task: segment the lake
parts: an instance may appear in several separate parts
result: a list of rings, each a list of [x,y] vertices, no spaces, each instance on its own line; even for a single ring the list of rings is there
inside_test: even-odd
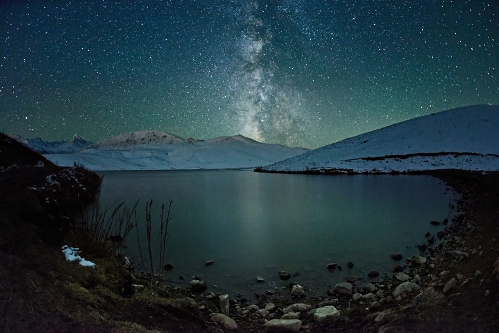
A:
[[[146,201],[153,200],[153,221],[159,221],[160,204],[173,200],[165,263],[171,263],[174,268],[170,271],[163,271],[169,281],[179,282],[179,276],[185,277],[185,286],[194,275],[203,276],[211,291],[247,295],[248,299],[253,294],[281,288],[291,281],[301,283],[306,289],[308,295],[323,295],[336,284],[353,275],[368,283],[367,273],[372,270],[391,275],[396,262],[388,256],[393,253],[400,253],[406,258],[419,253],[417,246],[426,243],[425,232],[435,234],[444,227],[431,225],[429,221],[451,219],[455,213],[451,208],[458,196],[435,177],[420,175],[347,175],[335,176],[257,173],[250,171],[225,170],[221,171],[140,171],[100,172],[104,176],[100,202],[104,207],[123,200],[130,207],[139,199],[138,223],[144,225]],[[126,254],[138,267],[141,262],[136,239],[136,232],[132,231],[127,240]],[[290,281],[279,281],[278,270],[296,274]],[[144,231],[140,236],[143,254],[147,256],[147,245]],[[325,265],[333,261],[344,268],[329,271]],[[265,279],[265,283],[256,283],[257,275]],[[208,267],[203,263],[214,259],[214,264]],[[350,261],[355,265],[351,269],[345,265]],[[152,231],[155,240],[158,233],[157,229]],[[152,256],[158,257],[156,248]]]

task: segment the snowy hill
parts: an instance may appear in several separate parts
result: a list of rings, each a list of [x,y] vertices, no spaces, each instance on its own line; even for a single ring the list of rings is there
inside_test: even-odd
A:
[[[77,135],[74,136],[72,140],[62,141],[47,142],[39,138],[25,139],[18,135],[15,135],[11,137],[23,144],[27,146],[32,150],[41,154],[61,154],[77,152],[91,145],[92,142],[87,141]]]
[[[80,151],[67,154],[45,154],[46,158],[58,165],[65,166],[72,166],[76,163],[82,165],[91,170],[162,170],[185,169],[216,169],[239,168],[252,168],[273,163],[308,151],[302,148],[292,148],[280,145],[264,144],[242,136],[220,137],[203,141],[190,138],[186,140],[174,135],[158,131],[143,131],[125,134],[91,145]]]
[[[454,109],[413,119],[347,139],[265,167],[262,171],[281,172],[337,172],[372,173],[405,172],[441,169],[481,170],[486,171],[499,170],[499,106],[480,105]]]

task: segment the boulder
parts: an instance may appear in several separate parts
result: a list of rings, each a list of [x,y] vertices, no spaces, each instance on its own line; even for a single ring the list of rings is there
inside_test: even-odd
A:
[[[335,262],[327,264],[327,266],[326,266],[328,270],[332,270],[336,268],[338,266],[337,263],[333,263]]]
[[[303,287],[299,284],[294,284],[292,288],[291,295],[293,297],[303,297],[305,296],[305,292]]]
[[[213,314],[210,318],[211,321],[216,322],[220,324],[227,330],[237,330],[238,328],[237,323],[231,318],[223,314],[217,313],[218,314]]]
[[[229,315],[229,296],[228,294],[224,294],[219,296],[219,302],[222,315],[223,314],[227,316]]]
[[[450,290],[455,288],[457,284],[457,281],[455,277],[452,277],[445,285],[443,289],[443,293],[445,293],[449,291]]]
[[[303,303],[295,303],[283,309],[283,313],[294,312],[302,312],[307,311],[311,309],[311,305]]]
[[[314,314],[314,320],[319,323],[321,323],[333,320],[339,317],[340,317],[340,313],[334,306],[330,305],[331,306],[326,306],[318,308],[316,310]]]
[[[300,317],[300,313],[298,312],[288,312],[281,316],[281,319],[299,319]]]
[[[352,295],[352,284],[350,283],[339,283],[335,285],[334,289],[333,289],[335,293],[345,295]]]
[[[393,293],[393,296],[396,297],[401,296],[406,293],[409,292],[415,291],[416,290],[420,290],[420,287],[416,284],[412,282],[407,282],[404,282],[397,286]]]
[[[396,254],[391,254],[390,257],[392,259],[398,261],[402,259],[403,258],[402,254],[398,253],[394,253]]]
[[[207,288],[206,282],[203,280],[202,280],[195,278],[189,283],[189,287],[192,291],[197,292],[202,292],[206,290]]]
[[[266,328],[266,332],[280,332],[285,333],[289,332],[292,333],[299,332],[302,325],[302,321],[298,319],[272,319],[264,324],[265,328]]]
[[[417,255],[415,255],[414,257],[413,255],[412,262],[413,264],[420,265],[424,264],[427,261],[425,257]]]
[[[398,280],[402,282],[408,281],[411,278],[408,275],[402,272],[399,272],[395,274],[394,277]]]

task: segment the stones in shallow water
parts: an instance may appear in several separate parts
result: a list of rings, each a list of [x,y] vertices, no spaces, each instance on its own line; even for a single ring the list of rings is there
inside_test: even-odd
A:
[[[348,268],[351,268],[355,265],[350,261],[348,262],[346,263],[348,264],[346,264]]]
[[[168,263],[164,265],[163,268],[165,270],[171,270],[173,269],[173,265],[169,263]]]
[[[333,270],[336,269],[337,265],[338,267],[337,263],[332,262],[332,263],[327,264],[326,268],[329,270]]]
[[[368,277],[373,278],[377,277],[379,276],[379,272],[375,270],[373,270],[368,273]]]
[[[402,254],[398,253],[394,253],[396,254],[391,254],[390,257],[392,259],[398,261],[402,259],[403,258]]]
[[[303,287],[299,284],[294,284],[291,291],[291,296],[294,297],[303,297],[305,296],[305,292]]]
[[[256,279],[257,283],[264,283],[265,281],[261,276],[257,276]]]
[[[202,292],[206,290],[207,288],[206,282],[203,280],[195,278],[190,282],[189,283],[189,287],[192,291],[197,292]]]
[[[393,271],[396,272],[401,272],[403,271],[403,267],[400,265],[398,265],[394,267]]]
[[[289,280],[291,276],[290,273],[289,273],[285,271],[279,271],[278,274],[279,274],[279,278],[282,280]]]
[[[434,221],[430,221],[430,224],[437,226],[441,224],[439,221],[433,220]]]
[[[213,265],[215,261],[213,260],[208,260],[210,261],[206,261],[204,264],[205,266],[209,266]]]

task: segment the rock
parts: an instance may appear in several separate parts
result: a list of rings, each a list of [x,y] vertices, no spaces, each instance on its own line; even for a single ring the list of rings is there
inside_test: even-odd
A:
[[[259,308],[257,305],[253,304],[251,306],[250,304],[247,308],[246,306],[246,310],[248,310],[248,312],[256,312],[260,309]]]
[[[352,295],[352,284],[350,283],[340,283],[336,284],[333,290],[335,293],[345,295]]]
[[[400,265],[398,265],[394,267],[393,271],[396,272],[401,272],[403,271],[403,267]]]
[[[375,289],[377,289],[375,285],[371,283],[370,283],[366,285],[365,284],[364,289],[369,292],[373,292],[377,290]]]
[[[376,294],[376,296],[380,298],[384,297],[384,291],[382,290],[378,290]]]
[[[375,302],[372,302],[370,306],[370,310],[377,310],[381,308],[381,303],[377,301],[373,301]]]
[[[445,237],[445,233],[444,231],[440,231],[437,233],[437,237],[440,239],[444,238]]]
[[[299,332],[302,325],[302,321],[298,319],[272,319],[264,324],[265,328],[266,328],[266,332],[281,332],[285,333],[290,332],[290,333]]]
[[[350,277],[347,277],[346,281],[350,283],[354,283],[356,281],[356,277],[352,276],[348,276]]]
[[[310,310],[311,306],[311,305],[303,303],[295,303],[283,309],[283,313],[294,312],[302,312]]]
[[[173,269],[173,265],[169,263],[168,263],[164,265],[163,268],[165,270],[171,270]]]
[[[422,252],[424,252],[425,251],[427,247],[426,244],[422,244],[418,246],[418,249]]]
[[[441,279],[445,278],[445,276],[447,276],[449,272],[450,271],[444,271],[446,270],[442,271],[438,274]]]
[[[259,315],[263,318],[265,318],[269,315],[269,311],[265,309],[259,309],[258,311]]]
[[[402,272],[399,272],[394,275],[396,279],[402,282],[408,281],[411,278],[408,275]]]
[[[303,287],[299,284],[294,284],[292,288],[291,295],[293,297],[303,297],[305,296],[305,292]]]
[[[328,263],[330,264],[326,264],[328,265],[326,266],[328,270],[331,270],[336,269],[337,265],[338,267],[337,263]]]
[[[202,292],[206,290],[207,288],[206,282],[203,280],[198,279],[194,278],[189,284],[189,287],[192,291],[197,292]]]
[[[269,311],[273,311],[276,307],[274,303],[268,303],[265,305],[265,309]]]
[[[416,274],[413,279],[413,281],[417,283],[421,282],[421,278],[420,276]]]
[[[221,311],[221,313],[227,316],[229,316],[229,296],[228,294],[224,294],[219,296],[219,303]]]
[[[356,301],[362,298],[362,294],[360,293],[356,293],[354,294],[353,294],[352,298],[355,302]]]
[[[455,288],[457,284],[457,281],[455,277],[453,277],[446,283],[443,289],[443,293],[445,293],[449,291],[450,290]]]
[[[476,270],[474,275],[476,276],[474,277],[480,277],[482,274],[480,270]]]
[[[390,257],[392,259],[398,261],[402,259],[403,258],[402,254],[398,253],[394,253],[396,254],[391,254]]]
[[[364,295],[363,294],[363,299],[375,299],[376,297],[377,296],[373,293],[369,293]]]
[[[209,266],[213,265],[215,261],[213,260],[208,260],[210,261],[206,261],[204,264],[205,266]]]
[[[346,263],[348,264],[346,264],[348,268],[351,268],[355,265],[350,261],[348,262]]]
[[[414,257],[413,255],[412,262],[413,264],[420,265],[424,264],[427,261],[425,257],[417,255],[415,255]]]
[[[265,281],[261,276],[257,276],[256,279],[257,283],[264,283]]]
[[[368,273],[368,277],[373,278],[377,277],[379,276],[379,272],[375,270],[373,270]]]
[[[287,312],[289,313],[285,313],[282,317],[281,315],[281,319],[299,319],[300,317],[300,313],[298,312]]]
[[[211,321],[216,322],[222,325],[225,329],[230,330],[237,330],[238,328],[237,323],[231,318],[223,314],[222,314],[216,313],[218,314],[213,314],[210,318]]]
[[[279,271],[278,273],[281,280],[289,280],[291,276],[290,273],[289,273],[285,271]]]
[[[416,284],[412,282],[404,282],[399,285],[396,288],[393,293],[393,295],[396,299],[399,296],[401,296],[407,292],[411,292],[416,290],[420,290],[420,287]]]
[[[333,320],[339,317],[340,317],[340,313],[334,306],[330,305],[331,306],[326,306],[318,308],[316,310],[314,314],[314,320],[319,323],[321,323]]]
[[[383,322],[385,318],[386,314],[385,312],[380,312],[376,317],[374,320],[375,322],[380,323],[378,322]]]
[[[433,225],[437,226],[441,224],[439,221],[434,221],[436,220],[429,222]]]

